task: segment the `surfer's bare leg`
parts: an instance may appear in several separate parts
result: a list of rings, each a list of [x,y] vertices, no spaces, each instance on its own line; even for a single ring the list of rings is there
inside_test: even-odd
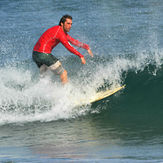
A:
[[[48,65],[47,67],[44,63],[40,68],[40,74],[43,78],[45,74],[45,71],[46,73],[48,69]]]
[[[67,75],[67,71],[65,69],[62,74],[61,73],[60,77],[62,84],[66,84],[68,82]]]
[[[60,75],[60,77],[62,84],[66,84],[68,81],[67,76],[67,72],[62,66],[61,62],[59,61],[58,61],[49,67],[51,71],[58,75]]]

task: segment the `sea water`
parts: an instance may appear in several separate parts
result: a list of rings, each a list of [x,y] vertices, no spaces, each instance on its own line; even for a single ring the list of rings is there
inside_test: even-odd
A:
[[[19,1],[15,0],[0,0],[0,43],[0,162],[6,163],[29,162],[112,162],[116,163],[123,162],[163,162],[163,132],[162,128],[163,120],[163,45],[163,0],[139,0],[135,1],[129,0],[85,0],[81,1],[73,0],[40,0],[23,0]],[[32,59],[32,53],[33,47],[40,36],[46,29],[58,24],[61,17],[66,14],[73,16],[73,24],[69,34],[73,37],[85,43],[89,44],[94,54],[93,59],[88,55],[87,51],[80,48],[75,48],[85,56],[86,61],[86,65],[82,65],[80,59],[66,50],[61,43],[51,52],[62,62],[63,67],[67,70],[69,81],[68,85],[62,86],[59,78],[50,73],[44,78],[39,75],[39,71]],[[126,83],[125,89],[110,97],[98,102],[91,104],[87,100],[87,105],[80,106],[75,104],[79,99],[91,97],[98,91],[102,89],[113,88]]]

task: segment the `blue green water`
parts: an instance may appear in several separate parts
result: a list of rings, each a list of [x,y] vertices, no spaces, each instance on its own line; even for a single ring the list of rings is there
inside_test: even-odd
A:
[[[0,43],[0,162],[11,162],[15,163],[38,162],[112,162],[116,163],[123,162],[152,162],[163,162],[163,132],[162,128],[163,122],[163,45],[163,0],[90,0],[86,1],[68,0],[48,0],[44,1],[36,0],[23,0],[19,1],[15,0],[0,0]],[[42,33],[51,26],[57,25],[60,19],[65,14],[70,14],[73,18],[73,23],[72,28],[69,34],[75,38],[90,45],[91,49],[94,54],[94,58],[90,57],[84,49],[76,48],[86,57],[86,65],[81,65],[79,58],[69,52],[60,44],[53,50],[53,54],[61,61],[65,69],[68,71],[69,82],[64,88],[60,83],[59,78],[50,74],[45,78],[40,78],[38,69],[32,59],[32,50],[34,45]],[[81,106],[77,105],[79,99],[88,98],[94,95],[97,90],[108,88],[112,88],[126,83],[125,89],[110,97],[98,102]]]

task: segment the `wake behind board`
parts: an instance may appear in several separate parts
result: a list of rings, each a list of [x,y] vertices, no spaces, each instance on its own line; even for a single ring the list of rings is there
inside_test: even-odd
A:
[[[96,93],[94,97],[90,98],[90,103],[93,103],[101,100],[112,95],[121,90],[126,86],[124,85],[119,87],[118,87],[114,89],[104,91],[100,92],[97,93],[97,95]]]

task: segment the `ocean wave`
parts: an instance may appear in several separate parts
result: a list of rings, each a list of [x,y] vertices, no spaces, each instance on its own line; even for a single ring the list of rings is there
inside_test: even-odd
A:
[[[99,111],[99,108],[92,108],[87,99],[93,95],[102,88],[103,89],[113,88],[126,83],[126,89],[130,88],[133,91],[139,90],[138,96],[142,96],[144,92],[143,87],[147,89],[149,87],[161,87],[156,90],[162,89],[160,84],[163,77],[162,73],[163,55],[161,51],[147,53],[146,51],[135,55],[121,55],[121,56],[101,58],[95,55],[94,59],[90,61],[89,58],[86,66],[78,68],[80,73],[75,72],[71,62],[68,62],[69,78],[69,82],[66,86],[62,86],[59,80],[56,76],[54,79],[51,73],[45,78],[40,78],[36,68],[28,69],[22,67],[18,64],[6,66],[0,69],[0,118],[0,124],[13,123],[21,123],[37,121],[52,121],[62,119],[76,118],[76,117],[85,115],[89,113],[94,113]],[[79,101],[84,98],[87,105],[81,106]],[[25,64],[33,64],[32,60],[31,62],[22,62]],[[159,100],[163,100],[161,98],[157,97]],[[29,65],[24,66],[26,67],[30,67]],[[151,92],[149,93],[153,94],[155,93]],[[66,60],[62,62],[67,62]],[[130,93],[131,91],[125,93]]]

